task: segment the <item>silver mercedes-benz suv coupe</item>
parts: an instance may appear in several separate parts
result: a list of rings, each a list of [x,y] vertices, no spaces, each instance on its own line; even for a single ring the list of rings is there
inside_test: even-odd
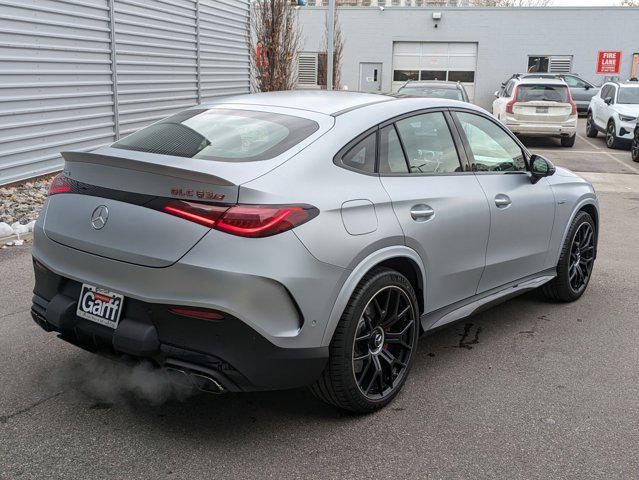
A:
[[[571,301],[581,297],[591,277],[597,247],[598,205],[592,184],[528,151],[505,127],[480,108],[458,101],[384,96],[344,92],[303,92],[299,91],[236,96],[188,109],[93,152],[64,152],[65,168],[52,182],[49,198],[35,228],[34,260],[35,280],[32,317],[45,330],[58,332],[62,339],[97,353],[133,360],[147,359],[217,392],[283,389],[309,385],[317,396],[339,407],[359,412],[376,410],[391,401],[403,386],[414,359],[419,335],[538,286],[553,300]]]

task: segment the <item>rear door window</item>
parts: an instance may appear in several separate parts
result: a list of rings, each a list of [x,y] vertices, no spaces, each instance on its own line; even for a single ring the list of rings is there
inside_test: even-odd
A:
[[[569,98],[568,87],[561,85],[538,85],[520,84],[517,93],[517,101],[520,102],[543,101],[563,103],[569,103]]]
[[[450,173],[463,171],[455,145],[454,141],[445,118],[442,112],[432,112],[413,116],[397,121],[396,126],[407,158],[410,173]]]
[[[278,156],[303,140],[319,129],[319,125],[311,120],[294,116],[257,111],[213,108],[186,110],[147,127],[120,140],[111,146],[115,148],[167,155],[210,160],[234,162],[265,160]]]

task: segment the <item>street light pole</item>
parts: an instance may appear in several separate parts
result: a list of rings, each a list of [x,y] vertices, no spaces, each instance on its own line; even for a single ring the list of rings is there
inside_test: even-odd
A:
[[[327,66],[326,73],[327,77],[326,86],[326,90],[333,90],[333,85],[334,39],[335,4],[335,0],[328,0],[327,39]]]

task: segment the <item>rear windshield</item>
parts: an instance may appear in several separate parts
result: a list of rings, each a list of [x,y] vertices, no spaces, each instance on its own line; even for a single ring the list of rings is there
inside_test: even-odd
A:
[[[624,104],[639,104],[639,87],[621,87],[618,92],[617,103]]]
[[[543,101],[547,101],[563,103],[569,103],[569,98],[568,87],[561,85],[530,85],[519,85],[518,88],[517,101],[520,102]]]
[[[463,99],[460,89],[431,87],[405,87],[407,88],[402,88],[398,91],[398,95],[403,96],[412,96],[432,98],[437,98],[457,100],[463,100]]]
[[[297,144],[319,129],[319,125],[314,121],[294,116],[256,111],[212,108],[207,110],[199,109],[186,110],[147,127],[120,140],[111,146],[116,148],[183,157],[234,162],[264,160],[275,157]]]

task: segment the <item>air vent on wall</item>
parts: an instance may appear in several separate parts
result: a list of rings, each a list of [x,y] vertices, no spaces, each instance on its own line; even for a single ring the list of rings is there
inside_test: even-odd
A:
[[[563,57],[557,56],[552,56],[549,60],[549,64],[548,68],[550,73],[571,73],[572,56],[564,56]]]

